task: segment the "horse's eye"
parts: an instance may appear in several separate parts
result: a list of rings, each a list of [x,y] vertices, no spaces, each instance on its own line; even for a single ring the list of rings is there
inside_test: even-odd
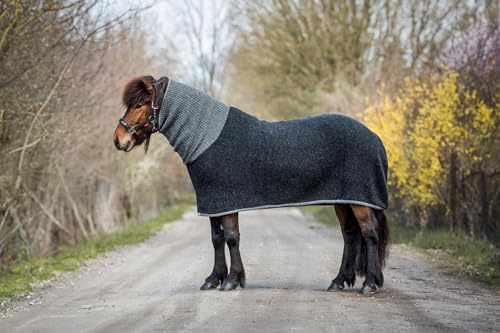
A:
[[[142,107],[142,105],[141,104],[137,104],[135,107],[135,109],[138,109]]]

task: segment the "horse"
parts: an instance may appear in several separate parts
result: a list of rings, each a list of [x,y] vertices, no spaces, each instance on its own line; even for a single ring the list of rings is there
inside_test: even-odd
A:
[[[201,290],[217,289],[227,291],[245,287],[246,279],[239,248],[240,237],[238,219],[239,212],[247,210],[304,205],[332,205],[340,223],[344,243],[342,259],[339,272],[326,290],[340,291],[355,284],[356,276],[365,277],[360,294],[373,294],[383,287],[384,279],[382,271],[388,254],[389,230],[384,210],[388,205],[387,182],[387,159],[383,144],[376,134],[354,119],[340,114],[322,115],[293,120],[270,122],[258,119],[234,107],[229,106],[196,89],[166,77],[156,78],[146,75],[131,79],[125,84],[122,101],[126,109],[114,132],[113,140],[117,149],[127,152],[144,143],[146,152],[152,133],[161,132],[184,161],[195,189],[198,214],[209,217],[214,254],[213,270],[200,287]],[[226,263],[225,250],[226,243],[230,254],[230,270]]]

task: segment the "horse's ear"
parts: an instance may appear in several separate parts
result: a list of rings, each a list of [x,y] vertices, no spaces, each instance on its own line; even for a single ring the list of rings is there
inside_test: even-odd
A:
[[[153,80],[149,80],[145,77],[142,77],[140,81],[141,88],[143,91],[149,93],[147,94],[152,94],[153,88],[154,90],[153,83],[154,82]]]
[[[143,98],[148,95],[151,95],[154,88],[153,86],[154,80],[153,76],[142,76],[130,80],[126,84],[123,91],[123,96],[122,101],[125,106],[129,107],[139,102]]]

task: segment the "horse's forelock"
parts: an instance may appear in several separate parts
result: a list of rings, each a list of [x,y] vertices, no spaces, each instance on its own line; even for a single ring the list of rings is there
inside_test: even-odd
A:
[[[140,77],[134,78],[127,82],[124,88],[123,92],[122,101],[125,107],[127,108],[140,102],[143,98],[148,92],[148,85],[153,84],[154,80],[153,76],[142,76]]]

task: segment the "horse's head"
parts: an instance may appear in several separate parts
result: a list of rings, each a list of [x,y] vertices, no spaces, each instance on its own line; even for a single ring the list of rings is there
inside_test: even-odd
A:
[[[145,142],[145,148],[147,152],[150,137],[152,133],[158,130],[158,114],[161,101],[163,97],[163,91],[169,79],[163,78],[157,81],[151,76],[142,76],[131,80],[125,86],[123,93],[122,101],[126,109],[124,116],[120,118],[119,123],[114,133],[113,140],[117,149],[127,152],[131,151],[136,146],[138,146]]]

